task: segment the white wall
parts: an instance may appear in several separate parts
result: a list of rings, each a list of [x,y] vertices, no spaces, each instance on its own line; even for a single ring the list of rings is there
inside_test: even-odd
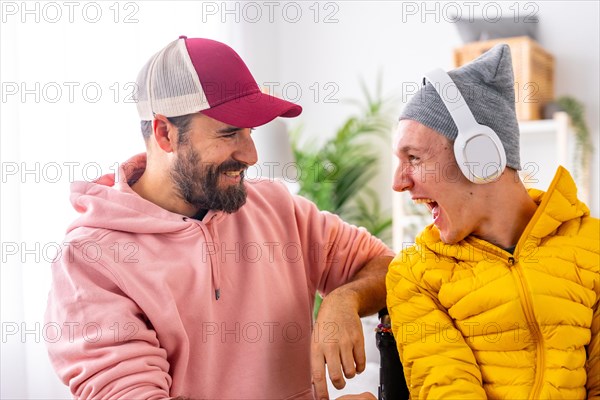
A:
[[[600,72],[600,24],[599,20],[600,10],[600,2],[576,1],[569,2],[563,1],[549,1],[543,3],[540,7],[542,22],[540,26],[540,43],[556,58],[555,75],[555,92],[556,96],[568,95],[573,96],[584,103],[586,110],[586,117],[594,148],[594,153],[591,165],[591,201],[589,205],[594,216],[599,217],[599,176],[598,172],[600,148],[600,127],[598,110],[600,110],[600,84],[599,80]]]
[[[178,35],[204,36],[226,41],[239,51],[260,83],[277,82],[279,89],[286,87],[288,97],[295,96],[294,88],[301,87],[302,117],[287,123],[293,127],[303,123],[307,140],[321,140],[332,133],[355,108],[344,103],[345,99],[360,98],[359,76],[373,87],[378,70],[383,72],[384,92],[400,99],[392,115],[395,119],[401,107],[404,83],[418,82],[423,72],[434,66],[451,67],[452,48],[461,44],[454,25],[446,21],[442,3],[428,2],[428,7],[439,7],[439,13],[410,15],[405,11],[421,7],[423,2],[378,2],[372,1],[275,3],[271,23],[265,2],[256,2],[262,21],[256,22],[255,10],[240,2],[226,3],[232,13],[225,15],[222,2],[182,2],[148,1],[121,2],[118,22],[114,22],[113,2],[98,2],[104,14],[97,24],[82,19],[81,9],[88,3],[78,2],[73,22],[69,22],[64,2],[56,2],[65,14],[56,24],[30,15],[21,23],[22,9],[14,16],[6,5],[21,7],[25,3],[4,1],[2,7],[0,71],[2,83],[58,83],[65,89],[64,82],[97,83],[104,89],[103,97],[96,104],[82,99],[80,90],[74,103],[65,99],[53,104],[46,97],[36,102],[30,94],[23,102],[18,94],[0,103],[1,144],[2,166],[59,162],[64,177],[57,182],[36,181],[33,175],[3,177],[1,196],[2,244],[41,246],[61,241],[64,230],[73,216],[68,200],[69,172],[64,162],[79,162],[75,172],[80,179],[85,163],[97,163],[105,173],[116,163],[142,149],[135,106],[124,102],[124,85],[134,80],[139,69],[150,55]],[[8,256],[3,246],[1,274],[2,316],[3,329],[18,326],[19,333],[2,336],[1,398],[65,398],[67,392],[57,380],[47,361],[43,343],[36,335],[35,323],[41,321],[49,282],[47,254]],[[598,216],[599,80],[599,2],[550,1],[537,3],[541,20],[539,42],[557,58],[556,95],[571,94],[583,101],[594,140],[592,211]],[[389,144],[381,143],[382,175],[375,184],[379,188],[384,206],[391,209],[391,150]],[[115,82],[121,86],[120,98],[114,102],[110,88]],[[333,93],[331,88],[339,90],[329,100],[340,100],[336,103],[324,102],[324,96]],[[133,23],[124,23],[125,16],[136,10]],[[42,7],[47,3],[28,2],[30,8]],[[506,15],[514,2],[502,3]],[[34,330],[22,339],[22,328]],[[477,3],[479,12],[489,3]],[[313,100],[318,87],[320,99]],[[53,18],[52,9],[45,17]]]

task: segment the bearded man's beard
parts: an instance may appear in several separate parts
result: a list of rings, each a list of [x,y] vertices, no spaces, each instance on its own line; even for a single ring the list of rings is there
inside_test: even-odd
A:
[[[249,166],[234,160],[230,160],[218,165],[201,162],[200,156],[190,145],[179,152],[171,171],[171,176],[180,197],[188,203],[204,210],[218,210],[230,213],[237,211],[246,201],[247,193],[244,184],[244,171],[241,172],[239,184],[232,185],[225,188],[219,188],[219,179],[224,172],[244,170]]]

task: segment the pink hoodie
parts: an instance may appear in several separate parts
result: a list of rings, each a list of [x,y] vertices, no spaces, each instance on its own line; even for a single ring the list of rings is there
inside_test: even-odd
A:
[[[141,174],[146,165],[144,154],[131,158],[119,174],[128,178],[115,180],[114,174],[104,176],[95,182],[74,182],[70,201],[81,216],[69,227],[62,253],[52,265],[53,279],[46,315],[47,344],[51,361],[62,380],[77,398],[159,399],[174,396],[209,399],[281,399],[312,398],[310,369],[311,311],[316,289],[325,294],[348,281],[371,257],[393,254],[385,245],[362,229],[346,224],[333,214],[322,212],[304,198],[290,195],[282,184],[266,181],[247,182],[248,202],[234,215],[211,211],[200,221],[167,211],[137,195],[127,183]]]

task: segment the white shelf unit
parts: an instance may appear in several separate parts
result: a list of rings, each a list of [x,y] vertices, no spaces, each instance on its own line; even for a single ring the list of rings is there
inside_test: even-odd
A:
[[[574,159],[575,137],[568,115],[563,112],[557,112],[551,120],[525,121],[519,123],[520,131],[521,176],[526,186],[546,190],[551,182],[558,166],[562,165],[574,175],[577,166]],[[413,243],[415,234],[419,232],[431,221],[431,217],[412,214],[409,210],[411,201],[409,193],[401,193],[393,192],[393,245],[394,251],[399,251]],[[583,201],[589,204],[589,171],[577,171],[578,197]],[[394,171],[397,165],[397,159],[394,159]]]

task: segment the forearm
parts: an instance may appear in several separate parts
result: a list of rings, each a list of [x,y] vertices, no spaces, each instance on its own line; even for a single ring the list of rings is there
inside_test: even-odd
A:
[[[374,258],[355,273],[351,281],[332,291],[323,299],[316,322],[314,326],[311,348],[311,362],[313,381],[317,398],[329,398],[325,376],[327,367],[331,381],[336,388],[340,389],[344,387],[345,383],[344,377],[351,378],[357,373],[364,371],[366,364],[363,330],[359,316],[364,316],[375,312],[384,307],[386,295],[385,282],[386,271],[392,258],[388,256],[380,256]]]
[[[343,300],[343,302],[353,307],[361,317],[370,315],[385,307],[386,301],[386,293],[385,278],[389,265],[392,260],[392,256],[380,256],[371,260],[361,269],[357,272],[350,282],[339,287],[331,292],[323,301],[329,301],[335,299]]]

